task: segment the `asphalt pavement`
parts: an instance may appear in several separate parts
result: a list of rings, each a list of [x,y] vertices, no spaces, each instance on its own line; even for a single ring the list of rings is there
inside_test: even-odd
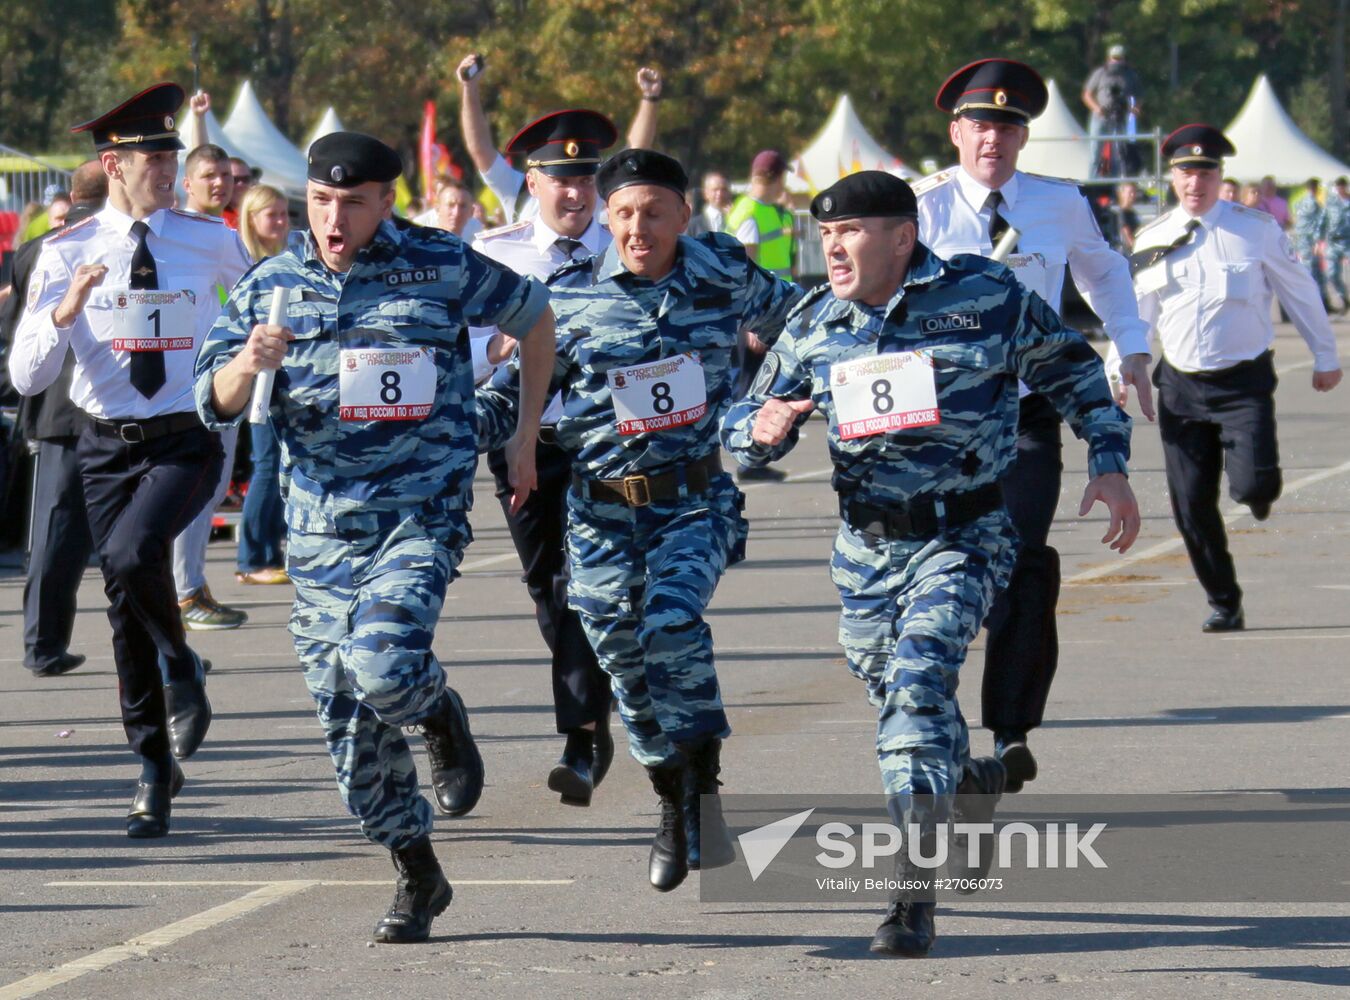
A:
[[[206,744],[190,762],[167,840],[129,842],[123,821],[138,772],[120,728],[104,598],[96,570],[85,574],[73,647],[90,661],[64,678],[36,679],[22,670],[22,571],[0,568],[0,998],[401,997],[681,996],[715,998],[922,995],[926,997],[1302,997],[1350,986],[1350,906],[1343,903],[1008,903],[980,895],[942,906],[933,956],[910,962],[872,958],[866,948],[881,912],[875,904],[701,904],[698,874],[669,896],[646,885],[646,852],[656,820],[655,800],[642,769],[622,752],[589,810],[561,806],[543,783],[562,743],[554,732],[547,658],[491,486],[480,477],[473,543],[448,597],[434,647],[468,703],[486,763],[488,788],[472,816],[438,821],[433,840],[457,894],[425,946],[373,946],[369,932],[390,901],[394,875],[387,855],[364,841],[343,807],[288,635],[289,588],[236,585],[233,544],[212,543],[207,574],[217,599],[247,609],[251,621],[239,631],[192,633],[190,642],[216,665],[208,680],[216,715]],[[1032,736],[1042,769],[1036,793],[1349,790],[1350,661],[1350,387],[1315,395],[1307,349],[1286,325],[1277,340],[1278,410],[1286,493],[1264,524],[1223,500],[1248,612],[1245,633],[1210,637],[1198,628],[1208,611],[1171,522],[1156,426],[1137,420],[1131,478],[1145,517],[1137,547],[1122,558],[1100,546],[1103,516],[1075,517],[1085,475],[1085,448],[1066,441],[1064,494],[1051,540],[1062,554],[1061,666],[1044,727]],[[748,486],[749,558],[724,578],[709,614],[734,735],[723,753],[726,791],[801,794],[880,791],[873,747],[875,718],[836,646],[838,603],[826,569],[836,520],[822,423],[813,421],[785,465],[787,482]],[[962,690],[977,753],[990,753],[990,734],[977,728],[982,638],[963,671]],[[1350,871],[1327,871],[1328,883],[1346,888]],[[1350,323],[1337,321],[1345,357]]]

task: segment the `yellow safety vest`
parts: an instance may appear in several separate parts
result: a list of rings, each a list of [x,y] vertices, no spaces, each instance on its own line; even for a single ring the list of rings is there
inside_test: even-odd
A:
[[[760,202],[744,194],[736,202],[727,218],[726,227],[728,232],[734,235],[744,221],[752,216],[760,237],[758,244],[758,264],[780,278],[791,279],[793,251],[793,218],[791,213],[777,206]]]

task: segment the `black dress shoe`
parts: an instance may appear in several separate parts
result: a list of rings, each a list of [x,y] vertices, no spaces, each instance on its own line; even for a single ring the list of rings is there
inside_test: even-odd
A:
[[[58,657],[39,668],[32,671],[35,676],[44,677],[60,676],[77,668],[86,661],[86,656],[78,654],[62,653]]]
[[[563,804],[582,807],[590,806],[594,785],[592,768],[593,752],[593,740],[591,731],[576,730],[569,733],[562,757],[550,773],[547,784],[549,789],[558,793]]]
[[[170,681],[164,687],[170,748],[174,757],[181,760],[191,757],[201,745],[209,728],[212,717],[212,712],[203,681],[194,680]]]
[[[1263,522],[1269,518],[1272,508],[1272,503],[1265,501],[1253,502],[1249,504],[1250,511],[1254,519],[1259,522]]]
[[[1244,616],[1241,607],[1233,611],[1216,610],[1205,621],[1202,626],[1202,633],[1220,633],[1245,630]]]
[[[447,686],[433,711],[420,723],[431,764],[431,777],[435,801],[441,812],[451,816],[462,816],[472,810],[479,800],[483,791],[485,776],[483,761],[470,731],[466,706],[456,691]]]
[[[127,817],[127,834],[129,838],[138,839],[158,838],[168,835],[172,799],[181,791],[185,778],[181,769],[174,760],[171,779],[165,783],[154,783],[138,782],[137,789]]]
[[[606,776],[613,762],[615,746],[610,727],[610,719],[606,717],[598,721],[592,736],[593,745],[591,772],[593,786],[598,787]]]
[[[1034,780],[1038,774],[1038,765],[1035,757],[1028,747],[1025,736],[1019,734],[1005,737],[997,736],[995,743],[995,755],[1003,764],[1007,773],[1004,791],[1011,793],[1021,792],[1026,782]]]

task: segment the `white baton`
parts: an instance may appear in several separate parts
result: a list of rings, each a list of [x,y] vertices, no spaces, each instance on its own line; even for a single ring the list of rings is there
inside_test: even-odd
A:
[[[248,418],[251,424],[267,424],[269,417],[269,406],[275,378],[275,370],[265,370],[256,375]],[[269,313],[268,326],[285,326],[291,291],[290,287],[279,287],[274,290]]]
[[[1009,255],[1020,238],[1021,234],[1019,230],[1009,227],[1002,236],[990,255],[990,259],[1002,263]]]

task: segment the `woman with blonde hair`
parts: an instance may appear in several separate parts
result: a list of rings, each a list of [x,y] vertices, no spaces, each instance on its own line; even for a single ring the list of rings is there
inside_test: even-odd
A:
[[[243,584],[288,584],[281,545],[285,531],[284,510],[279,481],[279,445],[273,428],[268,424],[250,424],[253,468],[241,515],[236,579]],[[280,190],[267,185],[254,185],[245,194],[239,208],[239,230],[242,241],[254,261],[281,253],[286,249],[290,229],[287,198]]]
[[[250,187],[240,205],[239,218],[239,232],[247,250],[255,262],[265,257],[274,256],[285,250],[290,229],[287,197],[275,187],[260,184]]]

